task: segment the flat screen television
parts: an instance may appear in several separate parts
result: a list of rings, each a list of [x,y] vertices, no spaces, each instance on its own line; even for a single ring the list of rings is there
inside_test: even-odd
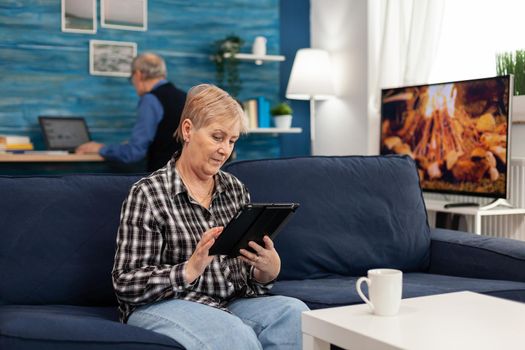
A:
[[[424,191],[508,199],[510,146],[511,104],[513,77],[509,75],[488,78],[442,83],[382,89],[381,96],[381,121],[380,154],[408,154],[414,159],[417,165],[421,186]]]

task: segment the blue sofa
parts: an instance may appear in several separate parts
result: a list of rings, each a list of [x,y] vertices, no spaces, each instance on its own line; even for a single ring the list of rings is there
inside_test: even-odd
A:
[[[287,159],[244,161],[228,164],[224,168],[245,182],[255,202],[295,201],[302,205],[274,242],[282,258],[282,272],[271,293],[293,296],[305,301],[312,309],[360,303],[354,287],[356,278],[366,274],[367,269],[377,267],[397,268],[404,271],[403,298],[464,290],[468,290],[525,302],[525,242],[479,236],[463,232],[429,228],[415,167],[410,158],[397,156],[381,157],[310,157]],[[111,271],[121,204],[132,184],[141,177],[136,175],[67,175],[63,176],[0,176],[0,349],[18,350],[23,349],[184,349],[175,341],[162,335],[118,322],[116,302],[111,285]]]

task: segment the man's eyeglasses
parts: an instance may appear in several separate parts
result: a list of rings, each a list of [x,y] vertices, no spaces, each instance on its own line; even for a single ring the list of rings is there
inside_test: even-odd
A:
[[[136,72],[136,70],[133,70],[131,73],[130,77],[128,79],[130,83],[133,83],[133,77]]]

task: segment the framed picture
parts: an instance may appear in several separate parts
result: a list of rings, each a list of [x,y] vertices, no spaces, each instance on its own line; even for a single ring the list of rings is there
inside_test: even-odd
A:
[[[131,63],[137,52],[137,44],[132,42],[103,41],[99,40],[90,40],[89,44],[90,46],[89,52],[90,56],[89,61],[91,75],[113,76],[122,77],[131,77]]]
[[[96,9],[96,0],[61,0],[61,28],[63,32],[84,33],[89,33],[93,34],[97,32]]]
[[[147,0],[101,0],[101,27],[108,28],[128,30],[147,31]]]

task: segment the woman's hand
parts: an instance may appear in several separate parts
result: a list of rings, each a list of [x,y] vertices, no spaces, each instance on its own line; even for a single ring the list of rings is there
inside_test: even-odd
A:
[[[214,256],[209,256],[209,250],[214,244],[216,239],[220,234],[223,230],[223,227],[215,227],[206,231],[197,245],[195,250],[190,258],[187,263],[184,272],[184,278],[187,283],[191,283],[195,281],[204,271],[206,267],[210,264]]]
[[[264,248],[252,241],[248,242],[250,247],[255,250],[256,254],[244,249],[239,250],[241,254],[240,258],[245,262],[255,267],[254,272],[254,277],[257,282],[262,283],[267,283],[275,279],[278,275],[280,271],[281,265],[280,257],[274,247],[273,241],[268,236],[264,236],[263,240],[265,245]]]

